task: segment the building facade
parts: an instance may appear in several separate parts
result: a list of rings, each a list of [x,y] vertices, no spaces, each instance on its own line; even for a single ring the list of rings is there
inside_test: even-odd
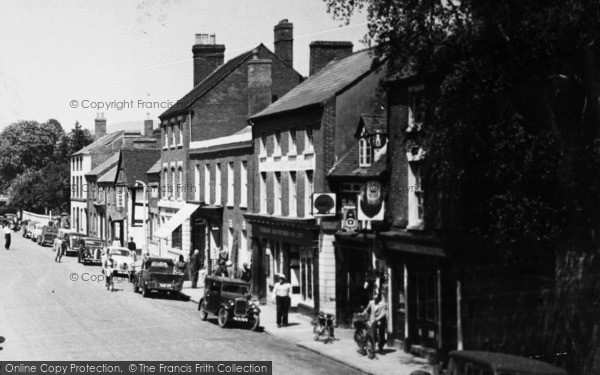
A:
[[[337,270],[333,232],[320,230],[317,219],[313,214],[313,193],[332,193],[328,173],[356,142],[354,135],[362,113],[370,110],[377,99],[378,85],[382,74],[371,69],[373,60],[369,51],[352,53],[352,44],[347,42],[312,42],[311,47],[311,76],[299,86],[264,110],[251,117],[255,151],[255,176],[258,192],[255,196],[255,210],[245,216],[252,225],[253,258],[261,261],[256,284],[261,286],[263,299],[272,287],[274,273],[283,273],[292,281],[294,300],[300,311],[312,312],[320,310],[336,313]]]
[[[247,120],[248,116],[261,110],[299,84],[303,78],[292,68],[293,25],[285,19],[275,27],[275,53],[262,44],[233,58],[224,64],[224,45],[216,44],[214,35],[199,34],[193,48],[194,60],[194,88],[172,107],[160,116],[162,132],[161,198],[158,203],[160,228],[153,235],[160,251],[166,254],[190,256],[196,248],[201,252],[204,266],[210,270],[219,258],[237,261],[236,267],[251,259],[245,250],[250,228],[241,215],[251,207],[252,165],[252,142]]]

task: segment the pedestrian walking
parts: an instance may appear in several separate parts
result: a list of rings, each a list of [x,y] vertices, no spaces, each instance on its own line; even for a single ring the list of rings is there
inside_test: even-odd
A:
[[[273,294],[275,297],[277,316],[277,321],[276,321],[278,328],[284,327],[288,327],[288,314],[291,303],[291,285],[283,274],[277,275],[278,279],[278,283],[274,285]]]
[[[57,250],[55,258],[55,262],[60,262],[62,258],[62,257],[66,252],[68,248],[69,236],[67,235],[66,234],[63,240]]]
[[[130,241],[128,243],[128,249],[131,251],[135,251],[137,248],[136,244],[133,237],[130,237]]]
[[[191,270],[192,288],[197,288],[198,280],[198,273],[201,266],[200,254],[199,250],[196,249],[193,254],[190,260],[191,266]]]
[[[382,352],[386,341],[385,334],[386,336],[388,306],[387,305],[387,287],[383,287],[379,293],[375,290],[373,299],[369,303],[367,307],[363,312],[364,315],[369,314],[369,335],[371,335],[378,346],[380,352]],[[362,354],[366,354],[366,350],[361,347]]]
[[[239,275],[240,279],[247,282],[251,282],[252,278],[252,273],[250,268],[249,267],[248,263],[244,262],[243,265],[242,269],[240,270]]]
[[[8,251],[11,244],[11,234],[9,229],[7,228],[5,228],[4,236],[5,240],[5,247]]]

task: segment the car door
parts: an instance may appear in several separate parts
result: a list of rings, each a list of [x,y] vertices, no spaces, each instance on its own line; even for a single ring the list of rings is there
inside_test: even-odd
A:
[[[207,308],[211,313],[216,313],[218,308],[220,304],[221,283],[214,280],[210,282],[210,286],[207,290],[206,294],[207,302]]]

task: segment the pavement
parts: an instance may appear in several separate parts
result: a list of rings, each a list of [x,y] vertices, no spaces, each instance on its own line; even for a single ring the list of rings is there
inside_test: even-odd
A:
[[[299,313],[290,313],[288,318],[289,326],[278,328],[276,322],[276,310],[273,304],[261,305],[261,326],[267,334],[277,337],[297,346],[329,358],[367,374],[378,375],[388,375],[392,374],[409,375],[415,371],[426,371],[433,375],[433,369],[425,359],[413,356],[397,348],[385,347],[383,353],[377,353],[376,359],[370,359],[357,353],[357,347],[354,341],[354,330],[339,328],[335,330],[336,341],[327,344],[313,340],[313,334],[312,318]],[[185,281],[182,293],[188,296],[192,302],[198,303],[205,290],[201,287],[192,289],[190,281]]]

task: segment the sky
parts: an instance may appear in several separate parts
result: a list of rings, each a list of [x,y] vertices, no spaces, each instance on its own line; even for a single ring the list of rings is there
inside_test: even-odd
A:
[[[20,120],[44,121],[55,117],[67,131],[78,121],[85,128],[92,130],[97,113],[103,112],[111,132],[114,124],[152,119],[158,124],[158,117],[166,108],[160,108],[174,102],[193,88],[193,63],[191,49],[197,33],[215,33],[217,44],[225,44],[225,61],[262,43],[273,51],[273,28],[282,18],[294,23],[294,68],[303,75],[308,75],[309,43],[316,40],[340,40],[354,42],[354,50],[365,48],[361,41],[367,31],[366,14],[358,13],[347,27],[327,13],[324,0],[130,0],[116,1],[0,0],[0,113],[0,128]],[[97,109],[101,105],[113,108]]]

